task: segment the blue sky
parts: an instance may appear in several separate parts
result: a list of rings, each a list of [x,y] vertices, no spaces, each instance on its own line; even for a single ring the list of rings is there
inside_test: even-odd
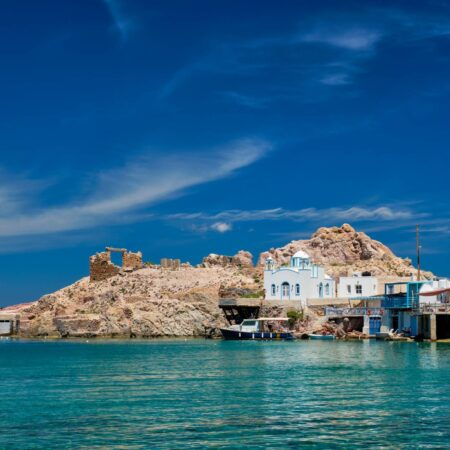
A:
[[[52,0],[30,1],[4,1],[0,6],[0,60],[0,304],[31,300],[74,281],[88,273],[88,256],[108,244],[143,251],[145,260],[158,261],[162,257],[179,257],[197,264],[209,252],[233,254],[243,247],[255,253],[309,236],[317,227],[348,223],[389,245],[399,255],[415,258],[414,224],[421,223],[424,267],[440,275],[450,275],[449,153],[450,135],[450,3],[438,1],[377,2],[225,1]]]

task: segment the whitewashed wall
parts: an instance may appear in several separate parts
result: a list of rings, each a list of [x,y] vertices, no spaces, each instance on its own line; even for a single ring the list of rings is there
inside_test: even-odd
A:
[[[338,293],[338,297],[361,297],[372,296],[377,295],[378,289],[378,282],[376,277],[353,276],[349,277],[339,277]],[[360,285],[362,288],[362,293],[358,294],[356,290],[356,285]],[[350,292],[348,287],[348,286],[350,286]]]

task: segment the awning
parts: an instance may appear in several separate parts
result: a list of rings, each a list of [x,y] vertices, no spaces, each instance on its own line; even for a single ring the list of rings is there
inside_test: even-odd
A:
[[[450,288],[444,288],[446,289],[441,289],[432,291],[422,292],[419,293],[420,296],[434,296],[445,293],[450,292]]]

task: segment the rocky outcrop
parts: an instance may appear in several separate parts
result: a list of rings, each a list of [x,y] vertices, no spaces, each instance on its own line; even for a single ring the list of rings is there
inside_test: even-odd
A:
[[[244,250],[240,250],[233,258],[233,262],[238,266],[250,268],[253,267],[253,255],[249,252]]]
[[[90,281],[89,277],[84,278],[74,284],[52,294],[44,296],[40,300],[21,309],[21,335],[26,336],[87,337],[146,337],[169,336],[202,336],[226,324],[222,311],[218,307],[219,289],[223,286],[232,286],[239,290],[253,292],[257,287],[253,278],[243,272],[236,266],[201,268],[195,268],[185,265],[176,270],[168,270],[152,267],[146,267],[130,272],[121,272],[107,279]]]
[[[351,275],[355,272],[368,272],[376,276],[386,276],[407,277],[417,272],[409,259],[405,259],[395,256],[389,248],[380,242],[372,239],[363,232],[358,232],[347,223],[340,227],[320,228],[312,235],[311,239],[293,241],[280,248],[274,248],[260,254],[257,266],[262,267],[269,256],[273,258],[277,265],[288,264],[292,255],[300,249],[309,254],[313,262],[324,266],[330,276],[334,277]],[[433,276],[430,272],[422,272],[422,276],[429,278]]]
[[[199,267],[212,267],[216,266],[225,267],[231,267],[233,266],[238,267],[253,268],[253,255],[249,252],[244,250],[240,250],[236,255],[232,256],[220,255],[212,253],[205,257]]]

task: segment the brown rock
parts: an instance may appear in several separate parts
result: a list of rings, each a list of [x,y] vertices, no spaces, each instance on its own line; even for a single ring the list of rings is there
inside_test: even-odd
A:
[[[350,224],[344,224],[340,227],[320,227],[309,240],[303,240],[293,241],[283,247],[276,249],[272,248],[268,251],[260,253],[257,267],[263,267],[267,257],[272,257],[277,265],[287,264],[293,254],[299,250],[303,250],[310,255],[312,261],[325,267],[328,274],[334,277],[350,275],[354,272],[369,272],[375,276],[388,276],[407,277],[417,272],[409,260],[395,256],[389,248],[378,241],[372,239],[363,232],[357,232]],[[426,278],[432,278],[431,272],[422,272],[422,276]]]

